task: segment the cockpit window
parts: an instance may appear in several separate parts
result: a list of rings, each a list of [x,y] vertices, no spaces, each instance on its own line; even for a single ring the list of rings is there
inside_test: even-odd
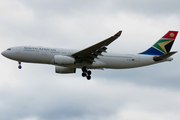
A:
[[[9,50],[11,50],[11,48],[6,49]]]

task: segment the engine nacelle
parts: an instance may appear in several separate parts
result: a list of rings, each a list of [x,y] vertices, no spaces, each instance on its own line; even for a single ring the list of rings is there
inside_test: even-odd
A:
[[[70,65],[75,63],[75,59],[71,57],[67,56],[57,55],[55,55],[54,59],[56,64],[61,65]]]
[[[76,73],[76,68],[72,68],[59,66],[55,66],[55,69],[56,73],[60,73],[64,74],[69,73]]]

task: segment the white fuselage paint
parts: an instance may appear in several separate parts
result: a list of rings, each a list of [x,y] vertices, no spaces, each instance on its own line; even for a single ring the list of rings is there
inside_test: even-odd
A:
[[[78,68],[83,68],[81,67],[86,66],[90,69],[104,69],[102,68],[118,69],[131,68],[149,65],[159,63],[159,62],[170,61],[173,59],[171,58],[169,58],[165,60],[157,62],[156,63],[153,59],[154,56],[149,55],[133,54],[111,54],[105,53],[101,56],[97,56],[99,57],[94,60],[93,64],[82,63],[78,63],[71,65],[64,65],[65,67]],[[78,51],[74,50],[73,50],[54,48],[37,47],[27,46],[20,46],[18,47],[12,47],[11,50],[7,50],[1,53],[6,56],[6,57],[16,61],[34,63],[39,63],[48,64],[57,65],[54,61],[54,56],[57,55],[70,55]]]

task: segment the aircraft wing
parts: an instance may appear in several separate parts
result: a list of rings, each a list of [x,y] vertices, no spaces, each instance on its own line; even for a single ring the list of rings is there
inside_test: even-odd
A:
[[[98,43],[87,48],[77,52],[71,55],[76,59],[76,63],[80,63],[84,61],[85,61],[91,64],[94,62],[94,58],[98,58],[98,55],[103,55],[100,53],[105,52],[106,52],[107,47],[105,46],[107,46],[112,42],[115,40],[121,35],[122,31],[119,31],[119,32],[115,34],[115,35],[108,38]]]

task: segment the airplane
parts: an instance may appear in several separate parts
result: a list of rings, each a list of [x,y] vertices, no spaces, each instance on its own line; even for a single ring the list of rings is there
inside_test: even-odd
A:
[[[87,78],[87,80],[91,80],[91,75],[92,73],[90,69],[119,69],[132,68],[150,65],[173,60],[173,58],[169,57],[176,53],[178,52],[176,51],[170,52],[172,46],[178,33],[178,31],[169,31],[151,47],[143,52],[136,54],[117,54],[107,53],[107,46],[115,40],[121,35],[122,31],[119,31],[119,32],[112,36],[96,44],[82,50],[59,49],[59,48],[38,47],[34,46],[23,46],[13,47],[9,48],[1,53],[4,56],[8,58],[13,60],[18,61],[19,65],[17,68],[22,69],[21,62],[35,63],[48,64],[55,65],[55,72],[58,73],[65,74],[72,73],[76,73],[76,69],[81,69],[82,71],[82,76]]]

